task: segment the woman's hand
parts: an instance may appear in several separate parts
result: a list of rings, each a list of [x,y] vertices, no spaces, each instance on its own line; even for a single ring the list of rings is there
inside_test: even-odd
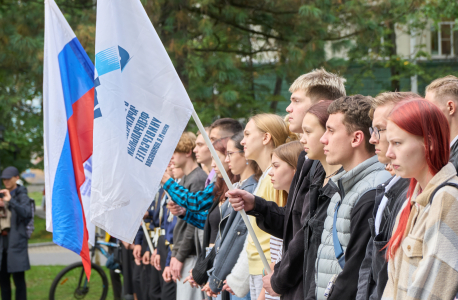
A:
[[[224,284],[222,290],[224,290],[228,292],[233,295],[235,295],[235,294],[229,286],[226,279],[225,281],[224,279]]]
[[[214,298],[216,298],[218,294],[214,293],[209,286],[209,285],[208,281],[206,284],[201,290],[207,294],[207,296]]]

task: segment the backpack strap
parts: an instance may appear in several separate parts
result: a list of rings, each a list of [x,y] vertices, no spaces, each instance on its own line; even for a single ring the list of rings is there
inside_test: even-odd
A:
[[[430,197],[429,203],[432,204],[433,199],[435,195],[438,191],[439,190],[443,187],[446,186],[450,186],[454,187],[458,189],[458,184],[449,182],[444,182],[438,186],[433,192]]]
[[[336,204],[335,209],[333,221],[333,227],[332,231],[333,245],[335,253],[336,258],[341,268],[343,269],[345,265],[345,258],[343,249],[338,237],[336,226],[338,210],[339,210],[341,204],[341,200]]]
[[[341,179],[339,179],[338,182],[339,193],[341,198],[337,203],[335,207],[333,222],[332,237],[333,235],[333,245],[335,253],[336,258],[341,268],[343,269],[345,265],[345,258],[343,249],[341,244],[338,238],[337,229],[336,230],[337,217],[338,211],[342,202],[345,197],[345,193]]]

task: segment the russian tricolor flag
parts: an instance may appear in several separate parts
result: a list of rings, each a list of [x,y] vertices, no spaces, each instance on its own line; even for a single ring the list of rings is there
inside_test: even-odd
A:
[[[47,230],[53,232],[53,241],[57,244],[73,251],[81,256],[87,276],[90,276],[91,265],[88,244],[88,232],[86,226],[86,220],[81,199],[80,188],[85,180],[83,163],[92,156],[94,107],[94,66],[79,42],[54,0],[45,0],[45,31],[43,105],[44,113],[44,137],[46,196],[46,203],[47,207],[46,216]]]

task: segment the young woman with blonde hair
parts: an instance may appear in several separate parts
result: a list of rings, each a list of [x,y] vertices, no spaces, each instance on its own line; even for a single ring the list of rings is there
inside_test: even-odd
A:
[[[297,136],[289,130],[288,126],[282,118],[274,114],[259,114],[252,117],[245,127],[244,134],[244,138],[241,143],[244,147],[245,155],[246,159],[256,161],[263,172],[256,189],[253,194],[268,200],[277,202],[280,207],[286,205],[287,193],[283,190],[275,190],[270,178],[267,175],[271,169],[272,155],[275,149],[283,144],[292,140],[297,140]],[[250,289],[251,299],[258,299],[262,289],[262,275],[264,267],[258,252],[253,241],[249,235],[246,251],[247,251],[250,277]],[[267,260],[271,261],[270,248],[270,235],[260,229],[256,224],[255,217],[249,216],[250,220],[256,235],[260,243]]]

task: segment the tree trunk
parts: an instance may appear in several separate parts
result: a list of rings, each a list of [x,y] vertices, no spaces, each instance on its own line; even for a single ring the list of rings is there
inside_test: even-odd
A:
[[[277,75],[276,78],[275,86],[273,94],[275,96],[279,96],[281,93],[281,91],[283,79],[280,75]],[[271,101],[270,107],[270,111],[273,113],[275,113],[277,109],[278,103],[278,98],[277,98],[273,101]]]
[[[390,72],[391,76],[391,91],[393,92],[400,91],[400,81],[394,78],[399,76],[399,71],[395,65],[391,64]],[[392,58],[397,55],[396,36],[395,27],[395,23],[390,23],[389,27],[391,32],[389,36],[391,43],[390,51],[389,53],[391,58]]]

